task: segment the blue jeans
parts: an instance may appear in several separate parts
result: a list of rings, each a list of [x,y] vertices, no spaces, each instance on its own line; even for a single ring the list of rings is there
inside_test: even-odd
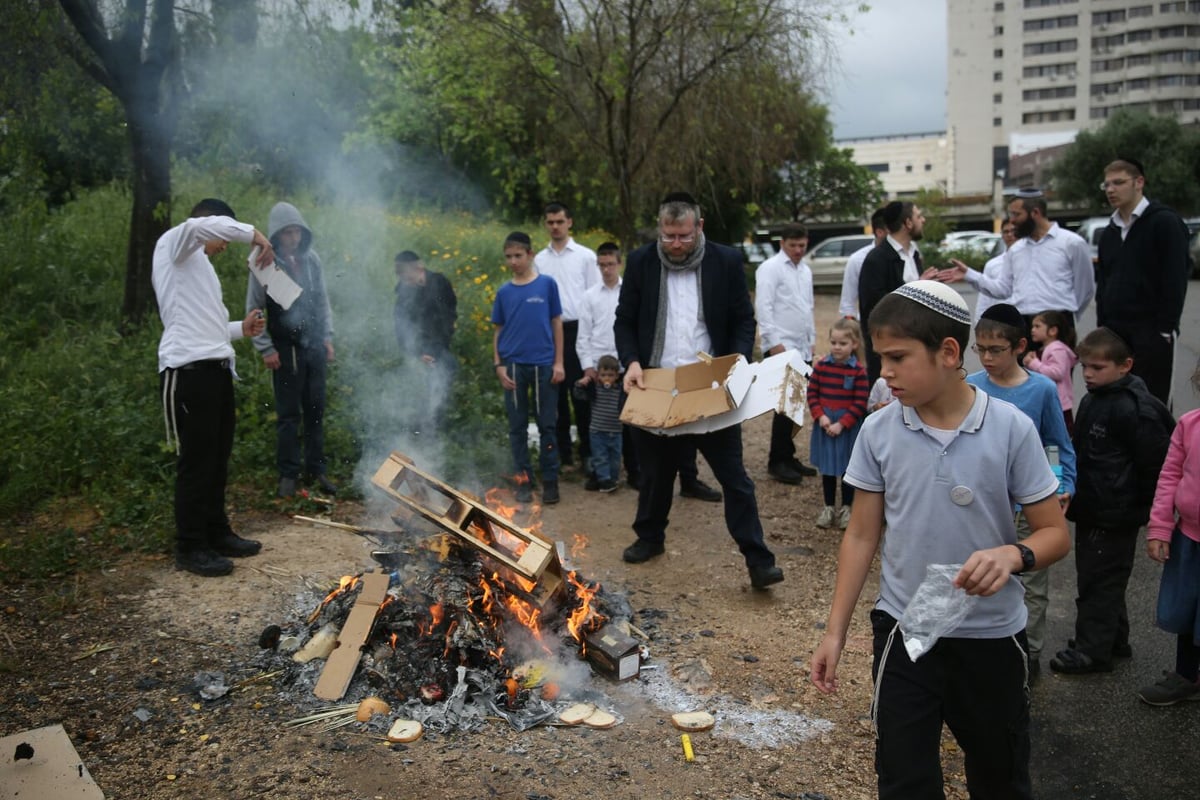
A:
[[[542,483],[557,481],[560,460],[556,435],[558,387],[551,382],[553,367],[511,363],[505,365],[506,374],[516,383],[516,389],[504,392],[514,470],[518,476],[532,477],[532,468],[528,444],[528,422],[532,413],[536,421],[540,442],[540,466]]]
[[[590,435],[591,457],[591,466],[597,480],[601,482],[616,481],[619,476],[622,452],[622,433],[616,432],[604,432],[592,431]]]

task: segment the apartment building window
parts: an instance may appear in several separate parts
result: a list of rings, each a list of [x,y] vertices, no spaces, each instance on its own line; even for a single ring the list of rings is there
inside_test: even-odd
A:
[[[1176,38],[1200,35],[1200,26],[1189,26],[1180,25],[1158,28],[1158,34],[1160,39]]]
[[[1200,85],[1200,75],[1167,75],[1165,76],[1159,76],[1156,80],[1157,87],[1162,88],[1192,86],[1196,86]]]
[[[994,25],[993,36],[1002,36],[1004,33],[1004,25]]]
[[[993,52],[994,58],[1003,58],[1003,48],[996,48]]]
[[[1126,61],[1127,67],[1131,68],[1139,66],[1145,66],[1150,64],[1152,60],[1152,56],[1149,54],[1130,55]]]
[[[1004,2],[999,1],[994,3],[994,12],[1004,12]]]
[[[1069,4],[1074,4],[1078,0],[1024,0],[1024,8],[1029,9],[1046,7]]]
[[[889,164],[885,162],[883,163],[874,163],[865,165],[866,169],[874,173],[887,173],[889,170]]]
[[[1092,26],[1112,24],[1125,21],[1126,17],[1126,10],[1117,10],[1102,12],[1094,12],[1092,15]]]
[[[1108,107],[1092,107],[1089,114],[1091,119],[1105,119],[1109,116],[1111,109]]]
[[[1062,16],[1052,17],[1033,20],[1026,20],[1023,24],[1023,28],[1025,32],[1032,32],[1072,27],[1076,27],[1078,23],[1078,15],[1066,15]]]
[[[993,127],[1002,127],[1002,117],[993,117]]]
[[[1094,96],[1101,96],[1119,93],[1123,86],[1123,80],[1103,83],[1093,83],[1091,87],[1091,94]]]
[[[1200,59],[1200,50],[1178,50],[1159,53],[1157,57],[1160,63],[1197,63]]]
[[[1188,3],[1183,1],[1178,1],[1174,2],[1166,2],[1160,3],[1160,13],[1173,13],[1186,12]]]
[[[1123,69],[1125,65],[1125,58],[1112,58],[1114,59],[1093,60],[1091,67],[1093,73],[1112,71],[1117,71]]]
[[[1092,40],[1092,48],[1093,52],[1102,52],[1125,43],[1125,33],[1120,33],[1107,36],[1094,37]]]
[[[1128,81],[1128,89],[1131,91],[1146,90],[1150,88],[1150,78],[1140,78],[1138,79],[1132,79]]]
[[[1002,103],[1002,93],[994,93],[993,98],[993,104],[998,105]]]
[[[1024,90],[1022,94],[1022,98],[1025,102],[1054,99],[1075,97],[1076,93],[1076,86],[1059,86],[1038,89]]]
[[[993,74],[993,82],[1001,82],[1003,79],[1003,75],[1002,71],[995,71]]]
[[[1055,64],[1028,66],[1023,67],[1023,77],[1027,78],[1046,77],[1062,75],[1075,76],[1076,66],[1074,62],[1056,63]],[[1093,70],[1095,69],[1094,62],[1093,63]]]
[[[1074,108],[1051,111],[1037,112],[1030,112],[1022,115],[1022,120],[1023,124],[1033,124],[1066,121],[1072,121],[1076,118]]]
[[[1077,51],[1077,42],[1074,38],[1067,40],[1058,40],[1045,42],[1029,43],[1025,44],[1023,50],[1025,56],[1032,56],[1046,54],[1073,52]]]
[[[1150,17],[1153,13],[1153,5],[1142,5],[1140,6],[1135,6],[1128,9],[1128,18]]]
[[[932,164],[930,163],[925,163],[924,166],[924,171],[927,172],[931,172],[932,170]]]
[[[1153,31],[1149,29],[1129,31],[1126,39],[1129,44],[1147,42],[1152,41],[1153,35]]]

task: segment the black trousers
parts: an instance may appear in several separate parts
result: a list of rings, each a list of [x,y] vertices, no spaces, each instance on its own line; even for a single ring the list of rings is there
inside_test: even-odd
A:
[[[1024,631],[1012,637],[989,639],[942,638],[915,663],[908,656],[894,618],[881,610],[871,611],[874,645],[873,675],[877,685],[876,723],[877,727],[876,764],[880,800],[944,800],[944,781],[941,765],[941,734],[944,721],[963,750],[968,791],[972,800],[1028,800],[1032,795],[1029,767],[1031,742]]]
[[[557,434],[560,458],[563,464],[573,463],[573,450],[570,435],[571,419],[569,404],[574,406],[575,424],[579,438],[579,462],[587,468],[591,454],[588,434],[590,430],[590,402],[583,396],[576,397],[573,389],[577,381],[583,377],[583,371],[576,349],[578,330],[578,320],[563,321],[563,347],[565,379],[560,388],[558,400]]]
[[[704,455],[724,493],[724,513],[727,529],[742,553],[748,567],[773,566],[776,560],[765,544],[753,483],[745,470],[742,454],[741,427],[736,426],[704,434],[673,436],[659,436],[640,429],[633,429],[641,466],[641,481],[633,529],[639,538],[655,544],[663,542],[673,499],[675,477],[690,453],[693,466],[695,449]]]
[[[216,362],[196,362],[186,368],[164,370],[160,375],[163,405],[168,427],[177,444],[175,502],[176,547],[181,550],[209,549],[218,539],[232,532],[225,509],[225,491],[235,426],[235,410],[231,371],[227,361]]]
[[[285,343],[275,345],[280,358],[280,366],[272,375],[276,409],[277,467],[280,477],[299,478],[302,465],[307,476],[315,477],[325,474],[323,417],[325,412],[327,355],[323,342],[312,347]]]
[[[622,425],[622,456],[627,475],[637,476],[640,482],[641,470],[641,462],[637,452],[638,440],[634,433],[635,427],[628,425]],[[699,479],[697,461],[697,451],[694,444],[684,444],[679,450],[680,461],[678,465],[678,470],[681,486],[694,485]]]
[[[1170,408],[1171,404],[1171,388],[1176,337],[1173,333],[1169,340],[1151,326],[1139,326],[1110,324],[1109,326],[1129,344],[1133,352],[1134,362],[1131,373],[1138,376],[1145,382],[1150,393]]]
[[[1075,559],[1077,574],[1077,616],[1075,628],[1076,649],[1101,662],[1111,662],[1114,648],[1129,645],[1129,621],[1125,598],[1139,539],[1137,527],[1102,528],[1076,523]]]
[[[768,466],[785,463],[790,463],[795,459],[796,451],[793,435],[794,423],[789,417],[774,411],[770,440]]]

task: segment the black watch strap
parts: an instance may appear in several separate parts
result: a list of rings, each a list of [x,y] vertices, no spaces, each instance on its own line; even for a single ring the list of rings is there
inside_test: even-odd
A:
[[[1022,574],[1033,570],[1036,565],[1036,557],[1033,551],[1023,544],[1015,543],[1014,546],[1020,551],[1022,562],[1022,568],[1015,574]]]

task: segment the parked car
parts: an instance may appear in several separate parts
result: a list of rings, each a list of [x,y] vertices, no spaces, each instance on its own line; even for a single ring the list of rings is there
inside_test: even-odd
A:
[[[990,259],[1004,252],[1004,243],[1003,238],[1000,234],[990,233],[984,233],[967,241],[965,246],[987,259]]]
[[[954,231],[947,233],[942,241],[942,247],[947,250],[956,248],[964,245],[979,237],[992,235],[989,231],[975,230],[966,230],[962,231]]]
[[[742,253],[744,261],[754,267],[773,256],[776,252],[769,243],[755,242],[744,242],[733,246]]]
[[[808,251],[806,258],[812,272],[814,286],[840,286],[842,282],[846,263],[850,255],[863,247],[874,242],[874,237],[870,235],[852,235],[834,237],[824,240]]]
[[[1101,237],[1111,220],[1110,216],[1086,218],[1079,226],[1077,233],[1087,242],[1091,249],[1093,264],[1098,263],[1098,245]]]

